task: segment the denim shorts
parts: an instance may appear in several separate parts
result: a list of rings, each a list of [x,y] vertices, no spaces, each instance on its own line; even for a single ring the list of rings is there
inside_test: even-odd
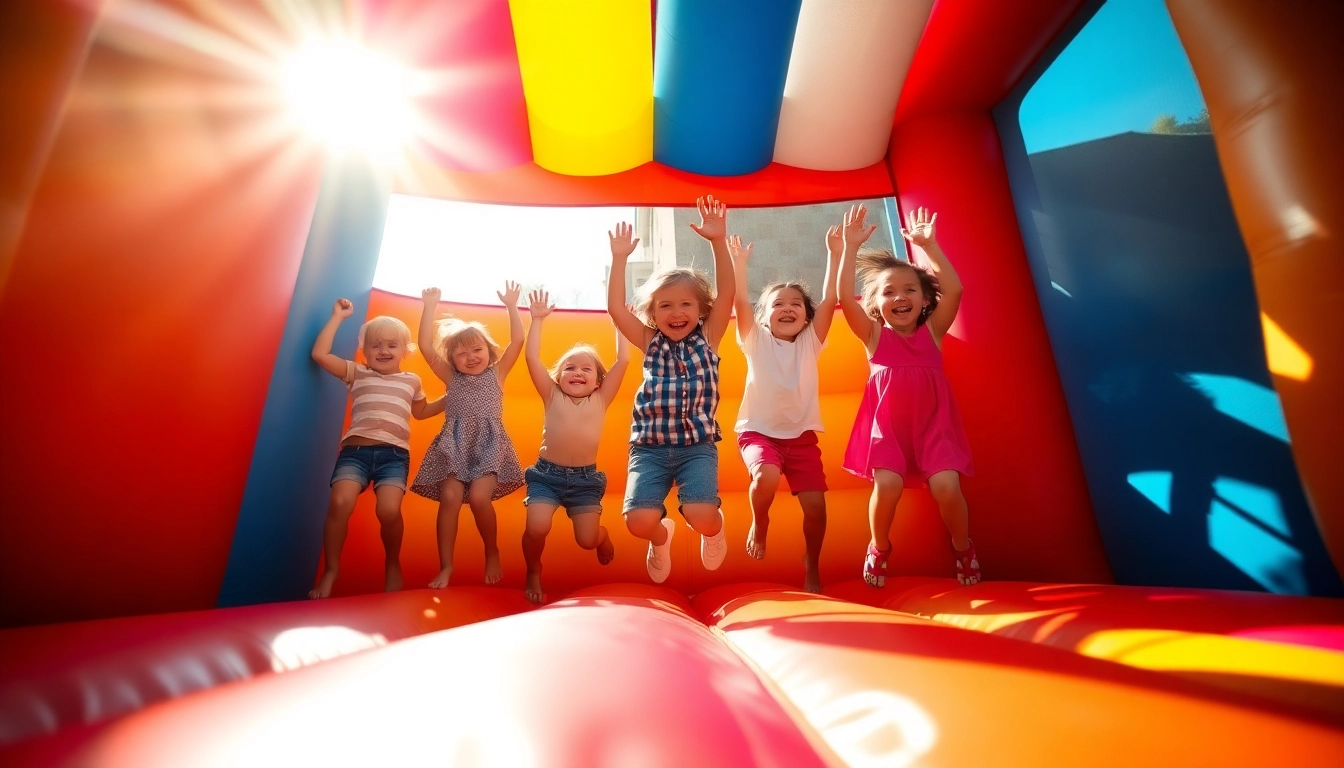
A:
[[[534,466],[528,468],[525,473],[528,494],[524,500],[525,506],[535,503],[549,504],[557,507],[564,506],[569,517],[584,513],[601,512],[601,501],[608,485],[605,473],[598,471],[595,464],[581,467],[568,467],[559,465],[539,457]]]
[[[391,485],[406,491],[409,471],[409,451],[400,447],[384,444],[371,445],[349,445],[341,448],[330,483],[346,479],[359,483],[362,491],[372,482],[375,489],[384,485]]]
[[[628,512],[637,509],[660,509],[666,517],[664,502],[674,483],[678,489],[679,505],[707,503],[718,506],[721,502],[718,495],[718,446],[711,440],[687,446],[675,445],[650,445],[632,444],[629,453],[628,469],[629,473],[623,511]]]

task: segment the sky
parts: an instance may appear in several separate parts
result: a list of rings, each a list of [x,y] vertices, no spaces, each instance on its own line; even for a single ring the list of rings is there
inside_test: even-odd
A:
[[[1189,119],[1204,108],[1204,100],[1162,0],[1108,0],[1030,90],[1020,108],[1019,119],[1028,154],[1131,131],[1147,132],[1158,115],[1172,114],[1181,120]]]
[[[507,279],[529,286],[545,285],[553,302],[559,308],[605,308],[605,274],[611,258],[607,233],[619,221],[634,223],[635,207],[605,208],[581,207],[528,207],[465,203],[399,195],[392,195],[373,285],[377,289],[417,297],[425,287],[440,287],[445,301],[495,305]]]

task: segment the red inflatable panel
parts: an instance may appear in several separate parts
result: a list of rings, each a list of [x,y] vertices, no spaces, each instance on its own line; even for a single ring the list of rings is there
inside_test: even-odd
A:
[[[289,673],[218,688],[141,711],[98,728],[75,731],[70,739],[52,738],[0,756],[7,765],[157,766],[328,765],[397,765],[698,766],[834,766],[821,756],[749,667],[698,621],[686,615],[669,589],[639,588],[658,597],[641,598],[620,587],[532,612],[424,636]]]
[[[459,173],[422,163],[397,178],[397,193],[473,202],[530,205],[599,206],[610,205],[657,206],[686,206],[705,193],[719,197],[734,207],[772,206],[828,202],[889,196],[893,193],[891,179],[884,162],[853,171],[835,172],[813,171],[773,163],[756,173],[733,177],[716,177],[697,175],[651,162],[627,171],[604,176],[568,176],[547,171],[532,162],[492,173]]]
[[[969,505],[970,529],[989,580],[1111,582],[1112,578],[1093,515],[1072,426],[1026,258],[996,129],[987,113],[960,113],[921,118],[900,124],[894,133],[889,156],[903,211],[925,206],[938,213],[938,238],[964,283],[965,294],[957,319],[942,343],[946,366],[970,439],[976,474],[963,485]],[[920,523],[918,550],[941,553],[950,563],[950,546],[939,518]]]
[[[1005,97],[1083,4],[1083,0],[1032,0],[1028,2],[1001,2],[997,0],[936,0],[902,88],[895,119],[896,124],[913,117],[952,112],[987,112]]]
[[[226,683],[289,670],[411,637],[532,609],[519,591],[468,587],[434,592],[422,590],[357,597],[33,627],[0,632],[0,746],[76,725],[114,718],[158,702]]]
[[[1218,688],[1243,692],[1301,711],[1308,711],[1344,728],[1344,600],[1210,590],[1077,584],[1043,584],[991,581],[960,588],[953,579],[890,578],[885,589],[871,589],[858,580],[836,585],[825,592],[838,598],[930,618],[946,624],[1059,648],[1136,667],[1160,671]]]
[[[1344,752],[1344,731],[1286,713],[1267,711],[1257,701],[1174,678],[1036,645],[963,630],[916,617],[798,592],[747,585],[714,589],[695,598],[694,605],[761,674],[839,756],[851,765],[965,766],[970,765],[1075,766],[1193,765],[1244,766],[1286,765],[1336,766]]]

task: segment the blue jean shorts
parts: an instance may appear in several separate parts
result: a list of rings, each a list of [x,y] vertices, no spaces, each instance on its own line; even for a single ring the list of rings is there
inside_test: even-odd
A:
[[[406,491],[409,471],[409,450],[391,445],[379,444],[375,445],[349,445],[341,448],[330,483],[347,480],[359,483],[362,490],[372,483],[375,489],[384,485],[391,485]]]
[[[598,471],[595,464],[581,467],[569,467],[558,465],[543,458],[538,458],[535,465],[526,470],[527,495],[523,502],[525,506],[535,503],[549,504],[558,507],[563,506],[570,518],[579,514],[601,512],[601,501],[608,485],[605,473]]]
[[[717,506],[721,503],[718,493],[718,452],[716,443],[709,441],[686,446],[676,445],[650,445],[632,444],[629,452],[628,469],[629,473],[623,511],[627,513],[636,509],[659,509],[666,516],[664,502],[674,483],[677,487],[680,505],[707,503]]]

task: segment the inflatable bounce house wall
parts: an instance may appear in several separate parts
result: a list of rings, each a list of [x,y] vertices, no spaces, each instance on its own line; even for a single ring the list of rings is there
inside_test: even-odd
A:
[[[1016,115],[1034,82],[1096,14],[1140,0],[652,0],[350,0],[334,3],[68,0],[0,8],[7,137],[0,150],[0,330],[11,351],[0,400],[10,406],[0,584],[0,753],[5,765],[357,764],[609,765],[1338,764],[1344,759],[1344,479],[1337,467],[1344,436],[1340,153],[1340,13],[1331,3],[1189,0],[1147,3],[1169,17],[1207,104],[1212,143],[1166,160],[1140,136],[1028,157]],[[415,325],[420,299],[371,288],[391,194],[509,205],[685,205],[708,192],[739,208],[894,197],[897,209],[932,208],[968,292],[943,351],[975,455],[976,475],[964,482],[987,582],[958,589],[935,504],[915,490],[901,500],[887,588],[855,582],[866,541],[869,486],[838,466],[866,375],[861,344],[838,325],[822,358],[823,453],[831,486],[821,596],[800,592],[801,510],[781,491],[765,561],[740,551],[750,520],[745,466],[726,442],[719,469],[730,556],[717,572],[702,569],[691,536],[674,538],[672,578],[650,586],[640,544],[621,524],[628,407],[610,409],[599,462],[611,479],[603,515],[618,556],[605,568],[556,531],[545,557],[549,605],[522,599],[522,493],[497,501],[504,583],[482,587],[483,556],[464,523],[451,588],[380,594],[381,548],[368,494],[355,511],[334,600],[299,602],[316,575],[333,451],[347,417],[346,391],[307,354],[337,295]],[[314,30],[351,39],[429,77],[413,103],[418,129],[394,159],[330,151],[294,124],[274,73]],[[1222,171],[1205,216],[1134,239],[1131,212],[1088,225],[1038,226],[1052,206],[1082,209],[1121,199],[1146,161]],[[411,586],[437,571],[433,502],[409,495],[402,561]],[[1283,436],[1265,439],[1218,420],[1230,380],[1268,395]],[[523,373],[505,383],[505,423],[524,463],[537,454],[542,410]],[[1292,572],[1230,558],[1219,508],[1269,540]],[[561,310],[542,357],[584,337],[613,354],[605,313]],[[719,423],[734,422],[746,373],[742,356],[725,343]],[[1139,288],[1117,288],[1114,243],[1138,244]],[[508,335],[503,308],[450,304],[451,311]],[[1204,230],[1235,231],[1215,249],[1240,263],[1189,249]],[[439,425],[413,425],[412,471]],[[356,323],[337,334],[336,353],[352,355]],[[1148,207],[1159,212],[1185,193],[1161,188]],[[1082,301],[1057,282],[1063,273],[1089,289]],[[437,380],[413,357],[433,397]],[[1180,449],[1195,432],[1205,453]]]

